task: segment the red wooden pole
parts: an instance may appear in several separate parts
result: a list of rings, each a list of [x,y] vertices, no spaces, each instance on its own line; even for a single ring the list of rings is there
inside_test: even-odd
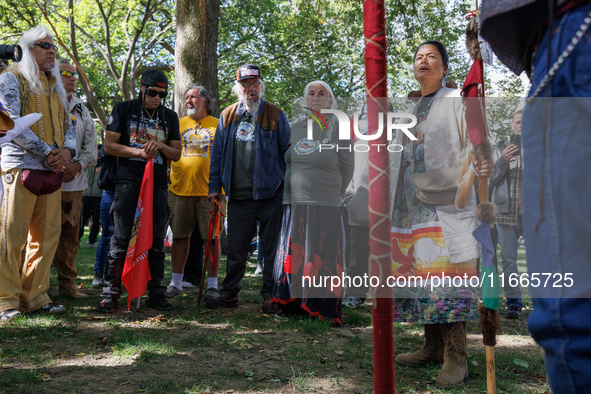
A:
[[[391,229],[390,212],[390,190],[389,167],[386,133],[382,131],[382,136],[370,143],[369,189],[370,221],[370,257],[371,275],[380,277],[379,285],[373,289],[373,337],[374,387],[375,393],[395,393],[393,322],[393,308],[392,289],[386,286],[386,280],[392,273],[390,233]],[[385,21],[385,7],[384,0],[364,0],[365,67],[366,73],[366,88],[368,108],[368,134],[375,133],[378,128],[379,114],[383,116],[388,112],[387,97],[387,71]]]

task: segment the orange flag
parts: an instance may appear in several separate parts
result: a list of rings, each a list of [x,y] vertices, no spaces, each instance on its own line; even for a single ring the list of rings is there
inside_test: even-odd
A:
[[[154,186],[153,177],[153,159],[149,159],[146,164],[138,201],[132,230],[122,275],[122,281],[128,293],[128,311],[129,309],[131,300],[145,294],[147,289],[147,283],[151,278],[148,259],[148,251],[152,247],[153,237],[153,190]]]

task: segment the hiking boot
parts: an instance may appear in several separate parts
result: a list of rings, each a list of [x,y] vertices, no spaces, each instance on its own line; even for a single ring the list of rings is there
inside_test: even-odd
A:
[[[87,249],[95,249],[95,247],[94,243],[88,243]]]
[[[113,300],[103,299],[96,308],[99,313],[113,313],[119,310],[118,305],[116,300]]]
[[[220,299],[221,303],[218,305],[214,306],[214,308],[222,307],[229,308],[234,308],[238,306],[238,301],[237,296],[224,293],[220,293]]]
[[[271,302],[272,298],[273,297],[265,297],[264,300],[262,308],[262,312],[265,314],[275,314],[279,311],[278,310],[277,306]]]
[[[411,353],[400,354],[395,357],[395,362],[400,365],[415,367],[423,366],[429,363],[442,364],[444,361],[444,344],[440,328],[441,324],[424,324],[425,338],[425,346],[418,351]]]
[[[89,296],[90,295],[81,292],[77,289],[60,289],[59,292],[60,295],[70,296],[70,297],[78,299],[88,298]]]
[[[103,277],[97,274],[96,273],[92,282],[92,287],[97,288],[103,287],[104,286],[104,282]]]
[[[347,297],[342,303],[342,305],[346,307],[355,308],[360,306],[363,305],[364,301],[359,298],[355,297]]]
[[[510,306],[507,308],[506,317],[508,319],[519,319],[521,316],[521,308],[517,306]]]
[[[178,295],[183,293],[183,291],[172,285],[169,285],[164,293],[164,297],[167,298],[173,298],[177,296]]]
[[[34,311],[34,313],[51,314],[53,314],[65,312],[65,308],[64,305],[59,304],[52,302],[49,303]]]
[[[164,297],[158,297],[156,298],[149,298],[146,302],[146,307],[155,309],[159,311],[169,311],[174,309],[174,305],[166,300]]]
[[[445,348],[444,351],[444,362],[441,370],[436,380],[437,385],[449,387],[461,385],[468,376],[467,357],[466,326],[465,322],[440,324],[442,334]]]
[[[207,288],[205,292],[205,300],[206,300],[205,304],[207,308],[214,308],[218,307],[222,305],[222,302],[220,294],[217,288],[211,287],[212,288]]]
[[[16,309],[12,308],[1,312],[0,313],[0,322],[6,322],[11,320],[16,317],[21,316],[21,312]]]

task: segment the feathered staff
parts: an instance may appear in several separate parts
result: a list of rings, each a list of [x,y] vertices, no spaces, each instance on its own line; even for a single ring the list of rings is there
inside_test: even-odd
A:
[[[492,247],[489,226],[493,228],[498,212],[496,206],[488,198],[488,180],[484,178],[478,178],[479,198],[480,202],[477,211],[477,218],[483,223],[472,233],[481,244],[481,272],[483,295],[483,304],[479,305],[480,317],[479,326],[483,334],[483,342],[486,348],[487,378],[487,393],[496,393],[494,347],[496,343],[496,335],[500,330],[500,321],[498,309],[499,301],[499,290],[498,276],[492,261],[495,252]],[[468,15],[470,21],[466,29],[466,45],[474,62],[466,78],[462,91],[466,106],[466,120],[468,135],[474,149],[473,153],[475,161],[492,160],[492,151],[489,139],[489,134],[485,111],[485,102],[483,56],[489,56],[488,44],[480,38],[478,30],[478,9]],[[456,206],[461,207],[465,207],[465,202],[456,200]],[[474,181],[474,174],[467,177]]]

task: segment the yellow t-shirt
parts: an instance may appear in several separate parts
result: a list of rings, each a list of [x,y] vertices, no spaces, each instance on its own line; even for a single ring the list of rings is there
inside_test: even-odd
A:
[[[170,191],[177,195],[184,196],[208,196],[208,190],[210,159],[210,155],[214,137],[219,119],[209,116],[197,122],[187,116],[179,120],[179,125],[182,147],[182,151],[181,158],[176,162],[172,162],[170,176],[171,183],[169,187]]]

